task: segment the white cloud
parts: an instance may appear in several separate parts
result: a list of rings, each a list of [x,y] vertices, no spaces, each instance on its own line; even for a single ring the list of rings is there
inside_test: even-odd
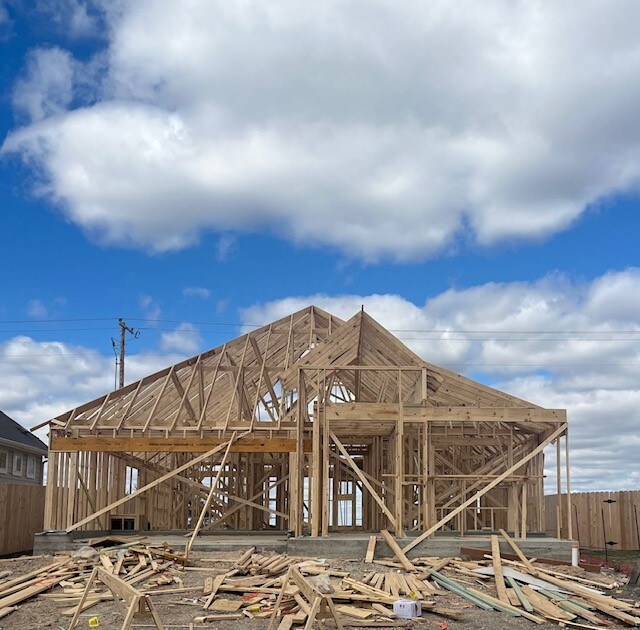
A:
[[[162,314],[162,310],[160,306],[151,295],[145,294],[140,296],[139,301],[139,306],[148,321],[152,322],[161,318]]]
[[[199,351],[202,340],[197,328],[193,325],[188,323],[182,323],[173,331],[161,334],[160,346],[163,351],[170,352],[177,352],[186,355],[194,355]]]
[[[207,300],[211,295],[211,291],[206,288],[194,286],[189,287],[185,287],[183,290],[183,296],[188,298],[193,297],[199,298],[203,300]]]
[[[103,356],[96,349],[55,341],[37,341],[27,336],[17,336],[0,343],[0,409],[25,426],[30,427],[112,390],[114,386],[114,357]],[[150,353],[128,355],[126,365],[126,382],[134,381],[185,357],[178,354],[169,357]]]
[[[47,0],[47,2],[39,3],[33,9],[35,14],[47,20],[50,26],[54,27],[67,37],[76,38],[84,38],[94,36],[100,36],[100,24],[99,15],[101,0]],[[104,10],[108,9],[105,4]]]
[[[3,147],[45,171],[45,193],[58,203],[66,216],[102,242],[161,251],[189,247],[203,230],[231,231],[272,230],[298,243],[329,245],[366,260],[425,258],[468,239],[488,246],[502,240],[543,238],[570,227],[589,207],[616,193],[636,191],[640,169],[640,130],[635,122],[640,96],[635,78],[640,70],[640,42],[635,31],[640,5],[629,0],[610,6],[593,0],[548,4],[502,0],[482,3],[416,2],[318,3],[309,6],[286,0],[267,4],[193,1],[188,12],[176,2],[143,0],[109,12],[108,66],[101,86],[85,106],[18,130],[9,136]]]
[[[4,2],[0,2],[0,25],[4,25],[10,23],[11,19],[7,9],[5,5],[4,7]]]
[[[11,17],[7,8],[7,3],[2,0],[0,0],[0,43],[9,40],[13,35],[13,29],[14,23]]]
[[[220,262],[226,262],[237,248],[237,238],[232,235],[226,234],[220,237],[216,245],[216,259]]]
[[[32,318],[43,319],[48,318],[48,310],[41,300],[36,299],[32,299],[27,303],[26,312],[27,315]]]
[[[49,319],[58,314],[61,308],[65,306],[67,302],[66,298],[60,296],[46,302],[39,299],[33,299],[28,301],[25,311],[28,316],[35,319]]]
[[[54,46],[53,48],[32,50],[27,56],[27,65],[26,76],[16,83],[13,94],[13,103],[15,109],[28,115],[30,120],[35,121],[63,112],[73,99],[73,86],[74,62],[70,53]]]
[[[426,360],[470,376],[547,408],[568,408],[571,431],[573,473],[572,486],[580,490],[637,488],[640,480],[637,462],[637,450],[640,443],[639,417],[640,399],[640,324],[638,302],[640,291],[640,269],[632,268],[624,271],[608,273],[588,283],[576,283],[561,275],[551,275],[535,282],[491,283],[463,289],[451,289],[417,305],[397,295],[319,295],[293,297],[253,306],[241,312],[244,324],[264,324],[313,303],[343,318],[352,317],[364,303],[366,310]],[[549,453],[547,464],[551,474],[555,454]]]

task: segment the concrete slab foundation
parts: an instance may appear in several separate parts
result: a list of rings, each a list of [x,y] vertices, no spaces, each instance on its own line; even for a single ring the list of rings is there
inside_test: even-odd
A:
[[[370,534],[332,534],[327,538],[313,538],[308,536],[289,538],[282,532],[216,532],[203,534],[197,538],[192,549],[196,551],[216,552],[241,550],[253,545],[260,550],[267,550],[295,556],[360,559],[364,558]],[[175,549],[183,549],[188,539],[184,531],[125,532],[117,531],[73,532],[69,534],[63,531],[51,531],[35,534],[34,555],[50,553],[61,550],[80,549],[87,539],[111,535],[160,544],[166,542]],[[409,557],[430,556],[439,557],[460,556],[462,546],[490,550],[490,537],[485,534],[468,536],[438,535],[424,541],[409,552]],[[524,540],[516,540],[519,546],[527,556],[571,561],[571,546],[578,543],[536,534]],[[388,558],[394,556],[385,542],[379,537],[376,547],[376,558]],[[401,547],[411,542],[411,538],[397,539]],[[511,549],[501,540],[501,551],[510,553]]]

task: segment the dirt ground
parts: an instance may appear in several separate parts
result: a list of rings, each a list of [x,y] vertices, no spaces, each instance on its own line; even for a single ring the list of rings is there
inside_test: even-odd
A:
[[[205,578],[226,572],[241,554],[237,552],[219,553],[197,553],[192,554],[198,570],[186,570],[182,578],[186,588],[194,587],[194,591],[176,594],[153,595],[153,601],[167,629],[189,628],[196,616],[206,614],[199,599]],[[425,612],[422,618],[410,621],[407,627],[455,630],[476,628],[480,630],[507,630],[523,628],[559,628],[554,623],[537,626],[528,620],[497,612],[488,612],[478,609],[452,593],[437,597],[437,605],[460,611],[460,619],[456,621]],[[68,630],[71,618],[60,614],[68,606],[44,598],[33,598],[20,605],[19,609],[0,621],[0,630],[26,629],[43,629]],[[83,613],[78,628],[89,628],[89,618],[98,616],[100,629],[120,629],[122,618],[113,602],[102,602]],[[268,628],[268,620],[238,620],[209,622],[205,624],[194,624],[192,628],[213,628],[241,630],[260,630]],[[51,563],[53,558],[47,557],[13,560],[0,560],[0,570],[13,570],[15,577]],[[330,561],[332,568],[351,572],[352,577],[359,579],[371,571],[371,565],[358,562],[335,560]],[[637,588],[633,594],[627,591],[617,595],[626,599],[640,599],[640,593]],[[153,628],[148,620],[136,620],[134,628]],[[224,594],[229,599],[239,599],[240,595]],[[345,627],[349,627],[347,617],[343,617]],[[216,562],[206,562],[207,558],[215,558]],[[613,625],[609,628],[623,627]]]

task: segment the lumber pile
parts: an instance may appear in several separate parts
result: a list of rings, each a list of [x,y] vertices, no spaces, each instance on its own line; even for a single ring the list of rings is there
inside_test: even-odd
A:
[[[58,557],[40,569],[16,577],[9,571],[0,572],[0,618],[11,614],[25,601],[38,596],[64,608],[61,613],[72,617],[72,627],[84,611],[105,600],[131,618],[143,609],[160,628],[162,624],[153,604],[200,606],[199,615],[189,613],[189,623],[212,625],[225,620],[261,620],[272,629],[285,630],[298,626],[313,628],[327,621],[331,627],[401,627],[413,622],[395,617],[394,604],[403,599],[420,605],[423,614],[458,619],[477,609],[522,618],[537,624],[556,623],[563,627],[603,627],[621,623],[640,627],[640,609],[635,602],[611,597],[618,584],[602,573],[598,575],[570,567],[547,565],[525,556],[514,541],[502,530],[502,543],[508,545],[516,561],[500,553],[499,536],[492,536],[491,549],[482,559],[422,557],[408,559],[396,551],[396,559],[375,559],[346,571],[344,563],[255,551],[254,547],[247,549],[237,560],[202,558],[202,562],[217,562],[220,567],[184,566],[184,556],[163,545],[150,545],[137,541],[98,548],[86,547],[65,557]],[[169,602],[162,597],[189,592],[189,598]]]
[[[609,581],[577,576],[570,571],[560,572],[558,567],[544,567],[526,558],[517,545],[502,529],[502,535],[519,559],[515,561],[502,558],[500,554],[497,535],[492,537],[492,553],[485,556],[486,560],[470,562],[455,558],[440,562],[441,566],[432,566],[426,570],[436,584],[482,609],[499,611],[510,615],[523,617],[537,624],[554,622],[564,627],[602,627],[621,622],[632,627],[640,627],[640,611],[633,603],[612,597],[605,592],[615,588],[616,584]],[[416,566],[438,563],[433,559],[418,559],[413,561]]]
[[[155,546],[134,542],[130,542],[100,549],[87,546],[75,553],[70,551],[65,557],[56,557],[55,561],[42,568],[17,577],[9,576],[0,579],[0,619],[16,611],[19,605],[36,596],[50,600],[65,607],[61,614],[73,617],[78,607],[78,603],[82,600],[81,612],[95,606],[98,602],[113,599],[113,595],[105,584],[95,581],[88,592],[86,588],[94,570],[99,568],[107,574],[115,576],[129,587],[137,586],[146,592],[155,588],[175,584],[181,587],[184,558],[170,549],[166,544]]]
[[[21,603],[52,588],[63,581],[69,575],[68,570],[69,560],[63,559],[54,562],[40,569],[12,579],[8,576],[0,582],[0,618],[5,617],[15,611]]]
[[[405,624],[394,620],[393,604],[400,599],[413,599],[421,602],[422,608],[439,615],[456,617],[456,611],[438,607],[432,597],[437,591],[426,572],[404,573],[399,571],[371,572],[360,579],[351,577],[349,572],[334,569],[325,561],[289,557],[276,554],[269,555],[259,554],[252,548],[246,551],[235,565],[226,573],[209,579],[205,587],[206,599],[203,606],[207,613],[195,618],[195,623],[247,617],[251,619],[270,619],[271,626],[278,620],[280,630],[299,624],[308,624],[310,628],[316,619],[331,618],[339,628],[342,624],[374,627],[381,624],[386,627]],[[242,594],[242,600],[228,600],[228,593]]]

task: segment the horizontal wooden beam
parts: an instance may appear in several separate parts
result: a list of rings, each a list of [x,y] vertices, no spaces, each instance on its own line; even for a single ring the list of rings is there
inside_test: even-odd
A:
[[[117,453],[122,452],[185,452],[196,453],[205,452],[228,441],[224,439],[204,438],[200,439],[190,438],[142,438],[80,437],[76,438],[57,436],[52,436],[51,447],[51,452],[71,452],[88,451]],[[244,453],[268,452],[273,453],[288,453],[296,451],[296,440],[285,438],[262,438],[238,439],[231,447],[231,452]],[[311,440],[304,440],[304,452],[312,452]]]
[[[441,421],[448,422],[462,422],[466,421],[481,422],[549,423],[562,424],[566,421],[566,409],[547,409],[531,407],[438,407],[411,405],[403,405],[402,415],[405,422]],[[353,403],[327,404],[325,410],[326,418],[331,421],[350,420],[358,420],[395,421],[398,416],[398,403]]]
[[[449,436],[432,436],[432,444],[435,446],[494,446],[507,445],[511,441],[510,436],[506,435],[501,437],[471,437]]]

